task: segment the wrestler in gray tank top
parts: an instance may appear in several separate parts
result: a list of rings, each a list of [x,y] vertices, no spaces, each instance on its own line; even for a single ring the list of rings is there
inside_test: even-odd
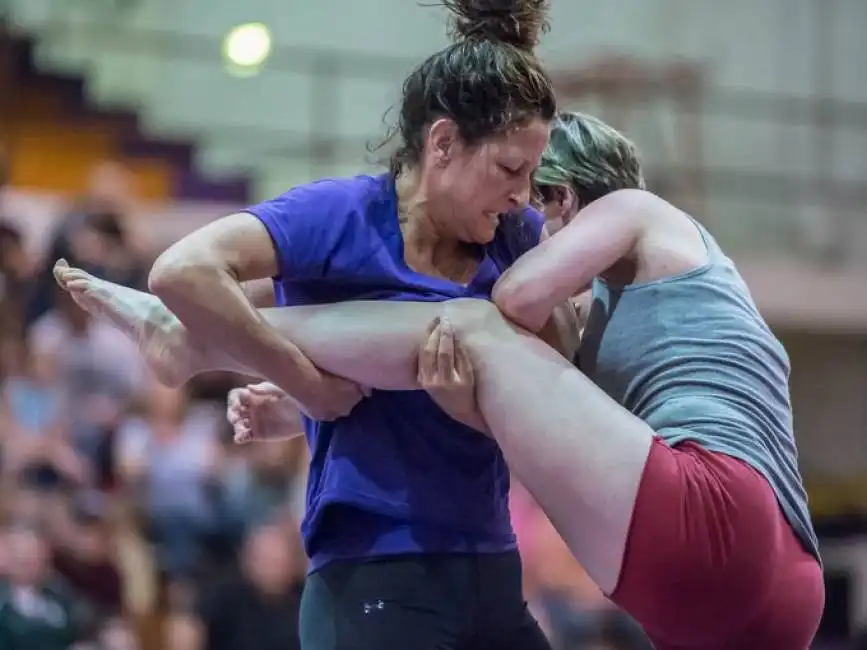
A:
[[[768,479],[785,514],[807,549],[818,557],[818,547],[797,462],[788,385],[790,368],[787,353],[760,315],[746,285],[732,263],[705,228],[697,224],[708,250],[708,264],[676,277],[615,289],[598,279],[593,283],[591,308],[579,357],[579,368],[612,398],[651,426],[671,446],[691,439],[710,451],[725,453],[750,464]]]

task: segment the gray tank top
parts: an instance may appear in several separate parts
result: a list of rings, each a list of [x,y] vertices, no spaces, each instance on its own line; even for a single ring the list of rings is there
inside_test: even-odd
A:
[[[710,256],[705,266],[671,278],[614,289],[598,278],[593,284],[591,308],[578,360],[579,368],[613,399],[650,425],[670,446],[690,440],[709,450],[731,455],[751,465],[770,482],[784,513],[807,549],[818,557],[818,543],[809,514],[806,495],[798,467],[788,386],[790,368],[787,352],[760,315],[748,289],[734,265],[704,228],[697,224]]]

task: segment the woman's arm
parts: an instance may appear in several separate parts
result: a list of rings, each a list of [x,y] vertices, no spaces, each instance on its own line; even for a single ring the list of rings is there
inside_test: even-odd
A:
[[[243,290],[249,302],[256,308],[271,308],[277,306],[274,288],[274,281],[270,278],[262,278],[264,279],[253,280],[243,283]]]
[[[522,256],[498,281],[493,292],[494,302],[508,318],[533,332],[540,332],[557,307],[588,288],[594,278],[628,255],[637,243],[642,223],[640,218],[651,195],[639,190],[621,190],[601,198],[581,210],[571,222],[552,237]]]
[[[567,360],[573,360],[580,346],[582,326],[577,309],[571,301],[567,302],[554,308],[550,318],[537,334],[538,337],[560,353]]]
[[[279,274],[278,257],[268,231],[262,222],[252,214],[240,213],[218,220],[192,233],[172,246],[157,259],[150,274],[149,287],[187,327],[193,336],[205,332],[219,345],[230,346],[241,356],[302,402],[312,399],[320,384],[321,374],[293,343],[271,327],[250,302],[243,289],[241,282],[272,277]]]

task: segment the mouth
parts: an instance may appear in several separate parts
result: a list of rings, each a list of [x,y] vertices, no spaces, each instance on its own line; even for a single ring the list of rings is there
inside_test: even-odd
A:
[[[486,212],[484,216],[492,227],[496,228],[495,227],[499,225],[500,217],[502,213],[500,212]]]

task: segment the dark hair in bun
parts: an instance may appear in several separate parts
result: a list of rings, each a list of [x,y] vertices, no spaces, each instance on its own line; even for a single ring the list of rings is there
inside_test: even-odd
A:
[[[549,7],[547,0],[442,0],[442,4],[451,11],[451,34],[454,41],[475,39],[506,43],[527,52],[532,52],[537,45],[541,37],[549,28],[547,17]]]
[[[396,140],[399,144],[389,164],[393,173],[419,163],[423,149],[425,129],[436,119],[448,118],[454,121],[463,140],[471,145],[502,132],[509,127],[536,118],[549,121],[556,115],[556,104],[551,80],[532,51],[547,28],[548,0],[442,0],[441,4],[451,12],[450,31],[453,44],[429,57],[405,79],[398,122],[383,144]]]

